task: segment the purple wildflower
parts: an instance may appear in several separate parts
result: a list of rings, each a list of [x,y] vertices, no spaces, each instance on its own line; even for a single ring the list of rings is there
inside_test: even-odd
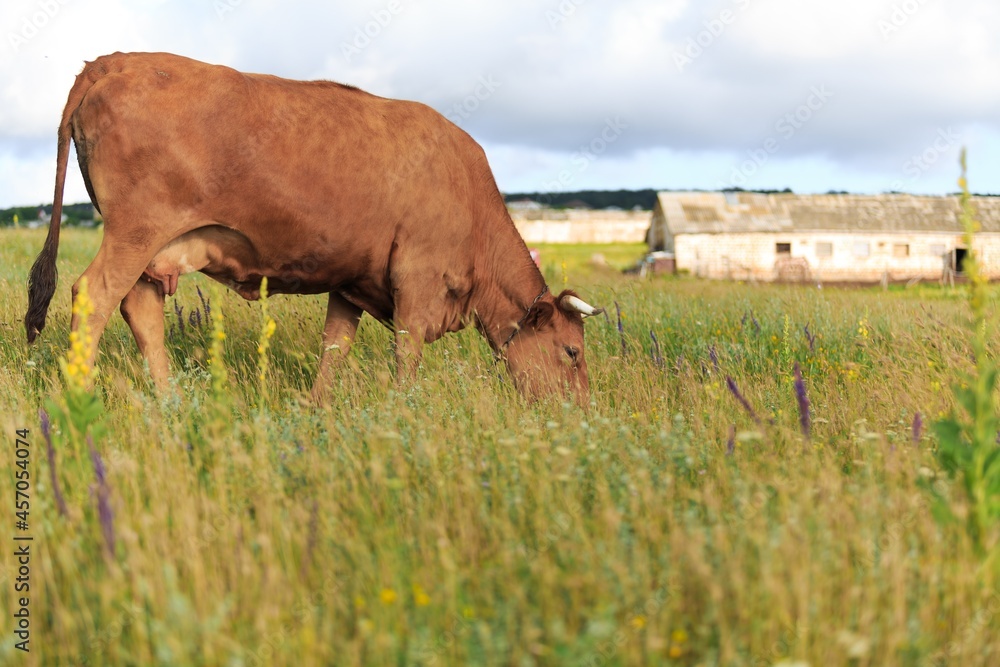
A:
[[[735,440],[736,430],[735,425],[731,425],[729,430],[729,434],[727,442],[726,455],[730,456],[734,453],[735,449]]]
[[[620,307],[617,301],[614,301],[615,305],[617,317],[617,328],[620,336],[622,352],[623,355],[627,354],[627,348],[623,326]]]
[[[204,311],[206,320],[210,320],[211,311],[210,310],[210,299],[206,299],[201,290],[199,286],[196,289]]]
[[[681,354],[676,358],[674,367],[676,372],[679,374],[690,368],[687,361],[683,354]]]
[[[912,422],[912,441],[915,446],[919,445],[923,428],[923,422],[921,412],[916,412]]]
[[[749,402],[741,392],[731,376],[727,376],[726,380],[729,390],[757,424],[761,424],[761,420],[754,410]]]
[[[174,308],[176,316],[178,321],[179,335],[183,338],[185,332],[183,312],[183,308],[176,299],[174,301]]]
[[[658,368],[662,368],[664,365],[664,361],[661,352],[659,341],[654,331],[650,329],[650,335],[652,340],[651,355],[653,362]]]
[[[715,371],[718,372],[720,367],[719,366],[719,361],[716,349],[716,345],[713,343],[709,349],[709,355],[714,367]]]
[[[306,548],[300,567],[303,578],[308,574],[314,552],[318,539],[318,502],[314,498],[310,510],[310,515],[308,525],[308,534]]]
[[[97,483],[97,492],[98,512],[105,544],[109,557],[113,557],[115,552],[115,538],[113,520],[113,512],[109,502],[110,490],[107,483],[105,467],[99,453],[94,446],[92,438],[88,435],[87,440]]]
[[[106,485],[106,470],[102,459],[94,446],[92,436],[88,435],[87,438],[91,459],[95,472],[95,477],[99,486],[103,486]]]
[[[794,384],[798,405],[801,429],[803,434],[806,439],[810,439],[811,435],[811,419],[810,402],[808,398],[805,384],[801,372],[799,363],[795,361],[794,370]]]
[[[51,425],[48,413],[43,409],[39,409],[39,414],[41,425],[42,434],[46,442],[46,453],[48,461],[50,473],[50,480],[59,513],[64,517],[68,515],[68,512],[65,500],[62,494],[58,479],[56,465],[54,448],[51,437]]]
[[[811,333],[809,329],[809,325],[807,323],[804,327],[804,332],[808,342],[809,346],[810,352],[815,352],[815,344],[816,338],[815,334]]]

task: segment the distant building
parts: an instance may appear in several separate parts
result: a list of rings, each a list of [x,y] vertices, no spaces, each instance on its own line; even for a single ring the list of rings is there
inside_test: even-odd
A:
[[[509,210],[539,210],[544,207],[538,202],[528,199],[522,199],[510,202],[507,205]]]
[[[38,226],[47,225],[51,222],[51,213],[45,210],[45,208],[39,208],[37,216]],[[67,222],[68,217],[66,213],[62,213],[60,218],[60,222]]]
[[[515,226],[527,244],[545,243],[588,244],[643,243],[649,229],[650,211],[640,211],[534,208],[517,208],[511,204],[508,208]]]
[[[797,195],[789,193],[765,194],[742,192],[660,192],[657,198],[646,240],[652,250],[673,253],[677,270],[708,278],[769,281],[864,282],[941,279],[961,272],[968,249],[963,245],[958,198],[903,195]],[[1000,278],[1000,197],[972,197],[972,203],[981,226],[976,249],[990,278]]]

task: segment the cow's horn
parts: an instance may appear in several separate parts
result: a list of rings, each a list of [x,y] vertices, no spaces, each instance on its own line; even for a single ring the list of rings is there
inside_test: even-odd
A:
[[[588,304],[578,297],[571,295],[567,295],[562,297],[560,304],[564,310],[580,313],[583,317],[598,315],[604,312],[604,308],[596,308]]]

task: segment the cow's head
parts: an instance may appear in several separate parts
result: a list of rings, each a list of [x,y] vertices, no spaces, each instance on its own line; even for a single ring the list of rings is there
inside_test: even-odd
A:
[[[523,394],[532,398],[539,398],[545,395],[568,392],[583,408],[589,405],[589,392],[587,368],[584,352],[584,337],[583,318],[602,313],[603,309],[594,308],[583,301],[568,289],[554,298],[550,293],[532,305],[516,333],[506,346],[505,358],[516,385]]]

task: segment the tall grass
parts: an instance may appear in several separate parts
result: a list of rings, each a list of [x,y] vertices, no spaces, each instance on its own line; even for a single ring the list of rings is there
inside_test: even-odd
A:
[[[964,150],[961,156],[962,175],[959,181],[961,214],[964,231],[963,240],[969,251],[964,270],[968,278],[968,300],[971,317],[969,339],[975,367],[972,372],[959,374],[960,381],[953,389],[958,402],[965,414],[961,417],[953,414],[935,424],[939,437],[938,458],[944,470],[951,476],[960,480],[968,505],[966,525],[977,546],[993,559],[1000,555],[1000,446],[1000,413],[997,409],[995,392],[998,368],[988,349],[993,334],[986,274],[980,267],[980,249],[976,247],[975,238],[979,228],[970,199],[966,176],[966,158]],[[953,515],[945,498],[939,496],[939,514]]]
[[[934,521],[928,483],[962,516],[971,505],[935,459],[936,436],[915,425],[949,416],[956,403],[948,388],[958,372],[973,370],[962,293],[851,291],[658,279],[640,282],[567,261],[567,281],[597,305],[620,305],[621,318],[595,318],[586,325],[593,402],[588,413],[558,401],[528,404],[517,395],[474,330],[429,345],[417,381],[398,388],[392,379],[390,333],[366,318],[327,406],[311,405],[308,390],[318,363],[324,303],[311,296],[267,300],[276,328],[263,346],[267,325],[259,307],[221,290],[211,295],[203,326],[176,327],[178,314],[168,306],[174,390],[156,397],[127,328],[116,316],[102,339],[96,392],[103,398],[102,431],[88,448],[69,445],[65,426],[55,425],[53,457],[44,456],[37,407],[65,391],[58,364],[68,341],[69,285],[99,245],[99,232],[66,230],[50,327],[32,349],[24,344],[18,322],[26,304],[21,282],[42,232],[18,230],[0,237],[0,322],[0,395],[5,433],[31,427],[34,443],[32,654],[23,656],[3,637],[0,662],[46,665],[446,665],[768,665],[797,660],[813,665],[994,665],[1000,648],[1000,592],[984,583],[981,551],[962,523]],[[185,318],[204,307],[210,284],[194,277],[175,296]],[[13,607],[11,549],[3,549],[0,602]],[[560,280],[563,262],[546,248],[552,282]],[[0,477],[10,480],[14,456],[5,456]],[[807,439],[801,410],[804,391],[810,413]],[[733,395],[730,380],[758,419]]]

